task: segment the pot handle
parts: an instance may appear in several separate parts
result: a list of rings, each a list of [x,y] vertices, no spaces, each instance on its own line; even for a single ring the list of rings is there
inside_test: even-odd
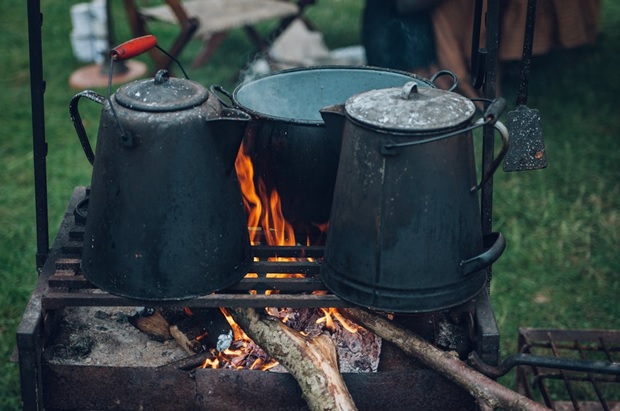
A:
[[[496,156],[488,170],[484,174],[479,184],[475,185],[469,191],[474,192],[480,190],[492,176],[499,166],[504,158],[508,151],[509,145],[509,134],[507,129],[505,125],[498,121],[494,121],[496,122],[492,123],[494,128],[499,132],[502,140],[502,147],[500,153]],[[486,120],[480,119],[475,123],[478,124],[484,125]]]
[[[78,106],[79,100],[83,97],[103,105],[105,101],[105,97],[91,90],[85,90],[75,95],[70,101],[69,108],[70,116],[84,152],[91,165],[94,165],[95,156],[88,138],[79,113]]]
[[[212,85],[210,88],[211,92],[216,96],[221,104],[227,108],[238,108],[234,103],[233,95],[221,86],[219,85]],[[220,94],[222,94],[231,102],[229,103],[223,100],[220,96]]]
[[[461,261],[459,268],[462,274],[466,276],[484,269],[494,263],[501,255],[505,249],[506,243],[502,234],[498,232],[493,232],[483,236],[483,246],[485,249],[483,253],[470,259]]]
[[[440,77],[444,76],[448,76],[452,77],[453,81],[452,85],[448,88],[448,91],[454,91],[458,85],[458,78],[455,73],[452,72],[448,70],[440,70],[431,77],[430,80],[438,89],[439,87],[435,84],[435,80]]]
[[[486,183],[496,170],[501,163],[507,152],[509,147],[509,134],[507,129],[502,123],[497,120],[506,107],[506,101],[502,97],[498,97],[489,105],[482,118],[466,128],[456,130],[446,133],[418,140],[397,143],[387,137],[381,144],[380,149],[380,153],[385,156],[393,156],[398,154],[399,148],[425,144],[456,136],[483,126],[492,125],[499,131],[501,136],[503,145],[501,151],[493,161],[490,167],[483,176],[480,183],[470,188],[471,193],[477,191]]]

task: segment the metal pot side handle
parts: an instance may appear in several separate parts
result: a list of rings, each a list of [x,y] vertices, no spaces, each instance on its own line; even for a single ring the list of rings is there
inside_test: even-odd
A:
[[[459,82],[457,77],[456,74],[448,70],[440,70],[431,77],[430,80],[437,88],[439,88],[435,82],[435,80],[439,78],[439,77],[448,76],[452,77],[453,81],[452,85],[448,88],[448,91],[454,91],[457,87]]]
[[[490,167],[485,172],[479,184],[471,187],[470,191],[473,192],[480,190],[487,182],[492,176],[499,166],[506,155],[508,151],[509,145],[509,133],[505,125],[498,121],[494,121],[496,122],[492,122],[493,127],[499,132],[502,140],[502,148],[500,152],[493,161]],[[481,118],[473,125],[480,126],[484,125],[490,121]]]
[[[486,268],[495,262],[502,254],[506,246],[505,240],[502,234],[498,232],[495,232],[484,235],[483,240],[483,246],[485,249],[482,254],[461,262],[459,268],[463,275],[467,276],[468,275],[479,271]]]
[[[105,101],[105,97],[91,90],[85,90],[75,95],[70,101],[69,108],[70,116],[84,152],[91,165],[94,165],[95,156],[85,130],[78,108],[78,102],[83,97],[103,105]]]

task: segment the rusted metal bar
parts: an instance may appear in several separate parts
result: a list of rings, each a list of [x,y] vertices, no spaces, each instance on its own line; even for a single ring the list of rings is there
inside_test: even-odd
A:
[[[591,361],[566,358],[561,358],[558,356],[547,356],[518,353],[505,358],[500,365],[496,367],[485,364],[474,351],[472,353],[469,360],[474,367],[485,375],[495,378],[503,376],[516,366],[523,365],[533,365],[544,368],[552,368],[562,370],[589,372],[594,372],[603,374],[620,375],[620,364],[596,361]]]
[[[49,388],[46,393],[45,403],[46,409],[142,409],[171,411],[176,410],[276,410],[303,411],[308,410],[298,385],[289,373],[242,370],[197,369],[191,372],[165,367],[120,367],[53,365],[46,364],[43,369],[44,382]],[[360,411],[383,409],[407,409],[433,411],[454,410],[473,411],[475,407],[474,401],[468,393],[434,372],[427,370],[414,370],[405,372],[395,372],[343,374],[344,379]],[[437,396],[437,392],[448,393]]]
[[[613,409],[617,404],[618,397],[606,397],[612,392],[616,392],[613,387],[604,387],[600,384],[620,384],[620,373],[614,371],[613,375],[604,375],[594,370],[581,370],[584,372],[566,372],[566,369],[551,372],[541,364],[541,368],[534,366],[522,366],[518,368],[517,375],[519,392],[524,393],[530,398],[535,395],[530,386],[538,389],[547,406],[580,409]],[[568,330],[519,328],[519,351],[526,353],[543,353],[550,352],[557,356],[568,356],[569,361],[576,361],[570,356],[571,352],[578,353],[582,360],[588,358],[592,359],[594,355],[602,362],[606,360],[618,368],[618,362],[620,350],[620,332],[616,330]],[[545,381],[554,380],[562,381],[566,387],[569,402],[559,397],[557,391],[553,400]],[[587,393],[573,389],[573,382],[585,388],[587,382],[594,389]],[[567,358],[557,358],[561,362]],[[530,382],[528,376],[532,377]]]
[[[576,410],[579,410],[579,405],[577,400],[571,383],[566,376],[565,370],[560,370],[559,372],[561,375],[565,385],[571,401]],[[554,343],[551,333],[547,333],[547,337],[550,344],[551,349],[555,357],[559,357],[559,353]]]
[[[47,195],[47,181],[46,160],[48,148],[45,133],[44,96],[46,84],[43,77],[42,27],[43,23],[43,16],[41,12],[39,0],[29,0],[27,5],[28,21],[29,47],[31,102],[31,115],[33,150],[35,201],[36,233],[37,250],[36,255],[36,269],[41,270],[47,258],[49,250],[49,229]]]
[[[305,258],[318,258],[323,257],[324,251],[324,246],[274,246],[260,245],[252,247],[252,252],[254,256],[259,258],[278,257]]]
[[[50,310],[73,306],[86,307],[109,307],[124,306],[128,307],[151,306],[168,306],[183,305],[195,307],[224,307],[228,306],[249,307],[274,307],[307,308],[330,307],[340,308],[353,306],[351,304],[342,300],[338,297],[330,294],[324,295],[284,294],[260,295],[232,294],[213,294],[187,300],[161,302],[136,300],[103,293],[85,293],[55,292],[45,295],[42,300],[42,309]]]

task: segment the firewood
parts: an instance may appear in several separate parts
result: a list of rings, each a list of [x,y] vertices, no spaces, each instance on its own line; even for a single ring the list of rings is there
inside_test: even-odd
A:
[[[210,351],[206,351],[181,359],[165,364],[157,368],[173,368],[186,371],[190,371],[203,365],[206,360],[212,360],[216,357]]]
[[[353,410],[357,409],[338,369],[335,348],[330,338],[326,335],[322,334],[314,338],[309,338],[287,326],[279,320],[273,317],[259,314],[252,308],[235,308],[229,310],[234,319],[252,339],[274,358],[278,360],[296,379],[302,390],[303,395],[311,410]]]
[[[525,397],[507,388],[469,367],[456,356],[449,352],[442,351],[408,330],[380,316],[358,308],[342,309],[343,315],[358,324],[372,331],[384,339],[395,344],[407,354],[418,359],[428,367],[438,372],[458,385],[469,391],[478,401],[482,409],[493,409],[500,408],[508,410],[529,411],[537,411],[548,410],[544,406]]]
[[[202,350],[197,350],[197,344],[195,340],[190,341],[188,337],[179,329],[177,325],[172,325],[169,329],[170,333],[175,340],[182,349],[190,355],[195,355],[197,352]]]
[[[146,309],[128,318],[128,322],[141,331],[145,333],[155,340],[162,342],[171,338],[168,321],[163,317],[159,311],[150,309]]]

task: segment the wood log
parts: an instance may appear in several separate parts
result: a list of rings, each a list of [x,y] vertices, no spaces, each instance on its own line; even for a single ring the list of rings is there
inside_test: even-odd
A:
[[[145,333],[155,340],[162,342],[168,339],[172,338],[169,329],[169,322],[164,318],[160,312],[156,311],[144,310],[145,311],[136,314],[128,318],[128,322],[141,331]]]
[[[309,338],[287,326],[279,320],[273,317],[257,313],[253,308],[235,308],[228,311],[251,339],[277,360],[294,376],[301,388],[303,395],[311,410],[353,410],[357,409],[338,369],[335,347],[329,336],[322,334],[314,338]]]
[[[177,325],[173,325],[169,327],[170,333],[175,340],[178,344],[184,351],[190,355],[193,355],[200,351],[200,350],[195,340],[191,340],[179,329]]]
[[[449,352],[442,351],[408,330],[380,316],[358,308],[349,308],[340,310],[346,317],[358,324],[372,331],[382,338],[395,344],[406,353],[418,359],[428,367],[438,372],[458,385],[469,391],[478,401],[482,409],[497,408],[518,411],[537,411],[548,410],[544,406],[507,388],[469,367],[456,356]]]
[[[206,360],[212,360],[216,357],[209,351],[204,352],[195,354],[191,356],[162,365],[157,368],[165,368],[169,369],[172,368],[186,371],[190,371],[203,365]]]

